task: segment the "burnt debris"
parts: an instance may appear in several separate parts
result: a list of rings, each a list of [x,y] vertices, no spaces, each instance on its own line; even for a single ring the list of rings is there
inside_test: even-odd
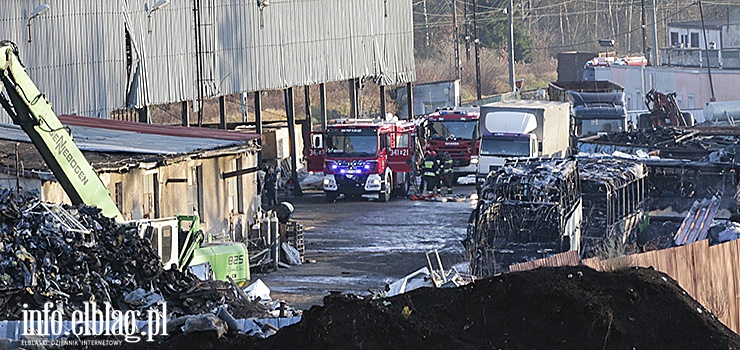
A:
[[[53,205],[42,202],[28,194],[21,194],[7,190],[0,190],[0,316],[4,319],[18,319],[24,309],[41,309],[46,302],[52,302],[69,317],[74,310],[82,309],[84,302],[110,303],[113,307],[123,310],[145,308],[166,299],[168,311],[174,316],[211,312],[225,304],[233,316],[238,318],[263,315],[260,305],[245,298],[236,285],[220,281],[203,281],[189,273],[183,273],[174,269],[165,270],[157,254],[148,241],[140,237],[136,225],[120,225],[101,215],[98,209],[84,206],[76,207]]]
[[[498,173],[490,173],[482,189],[477,208],[471,216],[472,221],[465,242],[470,258],[471,273],[477,276],[490,276],[507,268],[509,264],[545,257],[552,254],[577,248],[578,242],[571,239],[580,235],[573,230],[572,222],[581,220],[581,202],[577,166],[575,159],[523,158],[520,159],[509,159]]]
[[[632,154],[642,151],[656,154],[663,158],[698,160],[704,159],[712,153],[733,145],[737,142],[737,135],[722,135],[703,132],[699,130],[691,130],[668,127],[657,127],[659,128],[640,129],[630,132],[611,133],[584,138],[578,141],[579,151],[583,153],[606,153],[611,154],[616,151]]]
[[[624,243],[636,241],[638,228],[646,221],[646,212],[648,168],[642,163],[630,160],[607,157],[593,156],[589,157],[579,157],[578,162],[583,203],[583,215],[581,243],[583,257],[593,257],[596,249],[608,240]]]

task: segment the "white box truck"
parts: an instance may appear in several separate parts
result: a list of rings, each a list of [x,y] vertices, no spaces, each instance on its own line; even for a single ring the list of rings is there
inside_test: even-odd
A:
[[[569,155],[570,145],[570,104],[566,102],[531,100],[514,100],[503,102],[497,102],[481,106],[479,124],[480,135],[478,168],[476,174],[477,182],[482,182],[490,172],[498,170],[507,158],[532,157],[563,157]]]

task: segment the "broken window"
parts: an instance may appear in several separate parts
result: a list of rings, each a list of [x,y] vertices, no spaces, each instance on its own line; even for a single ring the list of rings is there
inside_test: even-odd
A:
[[[123,186],[122,182],[116,182],[114,185],[114,192],[115,202],[117,207],[120,212],[124,212],[123,203],[124,201]]]

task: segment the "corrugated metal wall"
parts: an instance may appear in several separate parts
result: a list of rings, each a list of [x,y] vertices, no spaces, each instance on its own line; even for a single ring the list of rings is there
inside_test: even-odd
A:
[[[150,22],[146,12],[156,1],[133,0],[79,1],[51,0],[3,0],[0,15],[0,40],[11,40],[18,44],[21,57],[33,79],[54,105],[57,113],[107,117],[109,111],[130,105],[138,106],[197,99],[196,30],[200,30],[206,96],[226,95],[246,91],[267,90],[372,76],[387,86],[414,81],[412,2],[408,0],[274,0],[261,13],[254,0],[198,0],[200,11],[194,12],[194,0],[177,0],[151,15],[152,33],[148,32]],[[41,3],[49,4],[51,11],[31,21],[32,43],[28,43],[27,17]],[[130,33],[133,52],[132,75],[128,74],[126,64],[126,27]],[[200,13],[201,25],[196,27],[194,13]],[[0,122],[10,121],[2,112]]]
[[[107,116],[106,109],[122,106],[126,87],[122,82],[125,78],[125,63],[123,19],[116,7],[116,1],[39,1],[5,0],[0,7],[0,40],[11,40],[18,45],[21,58],[31,76],[53,104],[57,112],[103,117]],[[51,11],[32,20],[31,25],[32,42],[28,43],[29,36],[27,24],[31,12],[41,3],[49,3]],[[1,121],[9,122],[3,110]]]

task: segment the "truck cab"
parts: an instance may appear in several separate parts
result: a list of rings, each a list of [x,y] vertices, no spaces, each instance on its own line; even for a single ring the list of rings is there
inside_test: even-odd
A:
[[[627,130],[627,122],[628,118],[625,106],[625,97],[624,92],[602,93],[585,92],[567,91],[568,99],[572,105],[572,110],[574,133],[576,137],[584,137],[606,133],[617,133]]]
[[[479,156],[478,164],[477,179],[481,182],[490,171],[495,171],[502,167],[507,158],[532,157],[538,157],[539,151],[537,135],[533,133],[537,128],[537,120],[534,114],[511,111],[495,111],[486,116],[484,128],[488,130],[481,135],[478,152]]]
[[[478,127],[479,107],[461,108],[451,108],[447,107],[436,111],[426,117],[426,136],[425,149],[440,154],[448,152],[453,160],[453,169],[455,177],[474,174],[477,168],[479,131]]]
[[[324,152],[319,152],[324,154],[324,174],[323,187],[328,201],[335,201],[340,194],[376,199],[384,202],[389,200],[393,191],[405,195],[410,187],[414,165],[416,124],[411,122],[364,120],[340,120],[328,126],[324,136]]]
[[[476,181],[479,185],[491,172],[499,169],[510,158],[555,157],[563,157],[569,154],[570,144],[570,103],[533,100],[518,100],[514,101],[497,102],[481,106],[479,124],[481,135],[479,143],[478,160],[476,175]]]
[[[498,170],[505,162],[506,158],[535,157],[538,155],[538,151],[536,135],[528,133],[487,133],[481,137],[479,150],[480,156],[478,165],[481,169],[480,173],[488,174],[489,172]]]

